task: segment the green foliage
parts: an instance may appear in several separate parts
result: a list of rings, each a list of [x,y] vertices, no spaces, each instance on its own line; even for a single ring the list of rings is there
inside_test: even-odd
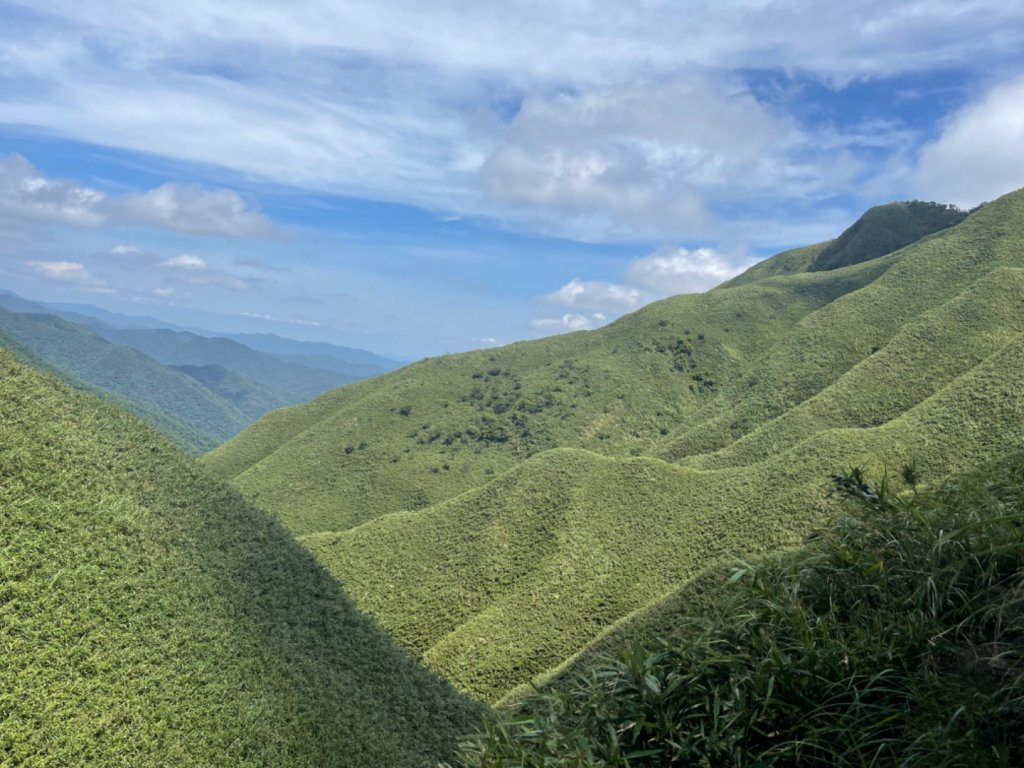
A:
[[[824,500],[821,481],[838,467],[873,460],[898,468],[916,459],[915,482],[926,485],[1024,444],[1024,221],[1024,193],[1017,192],[983,207],[960,224],[890,255],[831,271],[765,274],[696,296],[681,296],[653,304],[600,330],[431,360],[326,394],[309,404],[272,413],[203,460],[285,523],[346,586],[358,605],[459,688],[489,702],[507,701],[583,663],[615,637],[644,635],[644,627],[722,563],[798,544],[804,534],[834,513],[835,500]]]
[[[649,648],[633,645],[558,691],[533,697],[515,712],[491,719],[485,732],[465,746],[464,765],[476,767],[728,765],[733,766],[1009,766],[1024,763],[1024,458],[1018,457],[924,495],[893,496],[887,485],[872,488],[859,468],[833,478],[839,495],[857,502],[857,514],[818,534],[801,552],[736,569],[720,593],[726,596],[719,611],[707,613],[690,638]]]
[[[97,398],[74,391],[14,361],[11,353],[0,349],[0,764],[16,766],[431,766],[451,756],[457,737],[478,720],[479,710],[399,649],[372,621],[357,611],[338,585],[287,532],[136,419]]]
[[[808,271],[822,271],[848,266],[889,254],[934,233],[959,224],[969,215],[955,206],[917,200],[908,202],[897,202],[871,208],[856,222],[836,239],[824,247],[807,267]]]

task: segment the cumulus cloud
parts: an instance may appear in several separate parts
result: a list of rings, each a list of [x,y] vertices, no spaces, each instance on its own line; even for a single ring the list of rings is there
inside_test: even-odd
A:
[[[167,183],[145,193],[124,196],[111,201],[113,212],[128,221],[156,226],[193,234],[241,237],[262,237],[270,234],[269,224],[263,216],[250,210],[246,202],[235,191],[224,189],[206,189],[197,185]]]
[[[591,329],[603,323],[606,318],[600,312],[589,316],[578,314],[568,313],[559,317],[551,318],[539,318],[531,321],[531,325],[534,329],[550,333],[558,333]]]
[[[627,284],[637,286],[659,296],[706,291],[743,271],[754,262],[745,258],[729,259],[711,248],[699,248],[693,251],[682,247],[663,247],[648,256],[633,260],[628,267],[625,276]]]
[[[1024,186],[1024,76],[998,85],[951,116],[946,122],[939,138],[921,149],[915,180],[917,186],[925,198],[952,202],[967,208]]]
[[[569,313],[557,318],[540,318],[532,322],[532,327],[537,330],[552,332],[589,329],[604,324],[610,316],[614,317],[670,295],[705,291],[738,274],[753,264],[754,260],[744,257],[729,257],[710,248],[690,249],[666,246],[658,249],[649,255],[631,260],[623,275],[623,282],[587,281],[575,278],[557,290],[544,296],[543,302],[565,307],[593,311],[590,315]]]
[[[114,293],[113,289],[109,288],[104,282],[91,274],[83,263],[68,261],[33,261],[25,261],[25,266],[34,273],[46,279],[58,282],[70,284],[88,291],[98,293]]]
[[[55,222],[84,227],[94,227],[104,222],[105,216],[101,210],[107,195],[97,190],[81,186],[75,181],[49,179],[40,174],[25,158],[16,153],[0,157],[0,215],[4,215],[40,221]]]
[[[545,297],[546,303],[581,309],[594,309],[618,311],[628,311],[637,307],[643,302],[643,296],[640,290],[628,286],[599,281],[585,281],[575,278],[561,288]]]
[[[260,214],[252,210],[235,191],[224,189],[207,189],[199,186],[169,183],[148,191],[136,194],[110,195],[72,180],[49,179],[18,153],[0,157],[0,216],[92,228],[104,225],[149,225],[186,233],[238,237],[262,237],[270,233],[270,223]],[[127,256],[138,250],[120,244],[111,251],[114,256]]]
[[[787,120],[771,112],[744,89],[693,75],[655,83],[595,89],[581,93],[526,100],[504,138],[480,170],[480,182],[485,194],[504,202],[542,206],[575,215],[601,213],[636,230],[699,231],[708,223],[702,196],[719,187],[756,184],[771,171],[769,150],[781,146],[794,130]]]

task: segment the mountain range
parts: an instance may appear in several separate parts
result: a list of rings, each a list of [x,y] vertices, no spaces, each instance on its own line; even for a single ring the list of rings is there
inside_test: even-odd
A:
[[[791,763],[778,734],[818,735],[806,764],[829,765],[830,728],[842,728],[856,756],[931,700],[935,711],[897,734],[925,766],[955,737],[979,765],[1013,765],[1022,714],[1020,694],[1020,457],[1024,441],[1024,193],[1022,189],[969,212],[919,201],[874,207],[837,239],[780,253],[714,290],[655,302],[600,329],[425,360],[325,391],[307,402],[277,408],[281,399],[317,394],[292,368],[338,360],[338,349],[265,337],[210,338],[192,329],[149,327],[0,295],[0,511],[0,763],[91,765],[499,766],[669,764],[665,744],[646,734],[688,725],[670,738],[696,764],[743,764],[736,739],[763,740]],[[772,710],[782,694],[824,704],[801,721],[803,709]],[[196,452],[228,438],[197,460],[176,448],[152,426]],[[847,519],[843,497],[866,504],[867,517]],[[896,673],[914,696],[894,696]],[[347,362],[376,367],[380,360],[366,355]]]

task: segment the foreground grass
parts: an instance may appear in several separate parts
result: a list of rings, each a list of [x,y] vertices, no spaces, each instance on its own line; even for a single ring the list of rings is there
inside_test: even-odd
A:
[[[477,723],[480,710],[398,648],[372,621],[357,611],[338,585],[286,531],[135,418],[91,396],[78,393],[16,362],[10,353],[0,349],[0,764],[7,766],[432,766],[452,753],[458,735]]]
[[[475,768],[563,766],[665,766],[669,765],[754,766],[1012,766],[1024,763],[1024,457],[1018,456],[919,496],[913,489],[896,498],[886,487],[872,488],[859,470],[836,477],[837,489],[857,503],[857,511],[795,553],[737,569],[718,591],[723,603],[691,621],[685,639],[650,646],[630,645],[616,657],[560,686],[560,690],[531,698],[517,712],[493,719],[484,733],[464,747],[463,764]]]

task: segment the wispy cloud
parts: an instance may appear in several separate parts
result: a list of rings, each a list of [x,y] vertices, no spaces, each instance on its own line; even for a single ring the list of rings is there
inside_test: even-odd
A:
[[[816,135],[802,137],[787,115],[772,110],[733,75],[757,69],[794,73],[840,88],[851,80],[957,67],[997,77],[1017,68],[1024,21],[1013,3],[979,0],[967,6],[955,0],[910,3],[734,0],[693,8],[668,0],[643,0],[628,6],[557,1],[509,0],[497,14],[490,5],[456,0],[435,3],[308,0],[277,6],[227,0],[161,5],[80,0],[48,4],[48,17],[26,15],[0,32],[0,61],[9,80],[34,84],[0,96],[0,119],[91,142],[228,168],[256,178],[305,188],[381,200],[409,202],[449,213],[485,213],[590,238],[670,232],[690,236],[708,226],[708,207],[752,193],[787,199],[847,191],[851,180],[864,173],[855,149],[890,147],[895,138],[879,130],[841,156]],[[128,216],[162,226],[250,236],[262,228],[237,198],[171,186],[122,202]],[[582,129],[587,139],[573,144],[565,137]]]

